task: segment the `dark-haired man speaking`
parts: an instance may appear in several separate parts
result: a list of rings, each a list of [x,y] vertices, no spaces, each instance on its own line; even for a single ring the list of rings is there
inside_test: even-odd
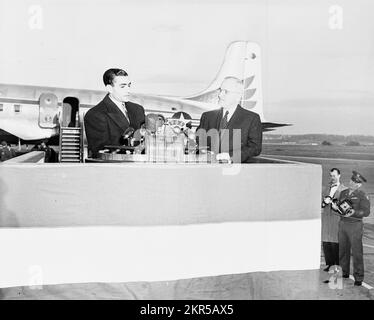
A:
[[[88,143],[89,156],[95,158],[98,156],[98,151],[104,148],[105,145],[119,145],[122,135],[127,128],[131,127],[138,130],[145,121],[145,115],[144,108],[140,105],[133,103],[129,101],[131,81],[126,71],[119,69],[108,69],[103,76],[103,81],[108,93],[100,103],[88,111],[84,118],[85,130]]]

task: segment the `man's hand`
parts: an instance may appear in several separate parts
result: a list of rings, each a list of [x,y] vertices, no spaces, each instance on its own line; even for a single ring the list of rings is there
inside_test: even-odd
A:
[[[216,160],[219,161],[225,161],[230,162],[231,160],[229,153],[218,153],[216,156]]]
[[[338,211],[338,206],[336,202],[332,202],[331,205],[332,209],[336,211]]]
[[[347,215],[346,213],[345,217],[349,217],[355,214],[355,210],[353,208],[349,210],[348,209]]]
[[[134,148],[134,154],[141,154],[144,149],[145,149],[145,145],[141,144],[138,145],[138,146]]]
[[[326,196],[326,198],[325,196],[322,202],[322,208],[326,207],[326,205],[330,204],[332,202],[332,198],[330,196]]]

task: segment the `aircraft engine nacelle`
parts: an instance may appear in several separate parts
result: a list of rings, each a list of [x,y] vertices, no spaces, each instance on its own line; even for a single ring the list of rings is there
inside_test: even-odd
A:
[[[55,128],[58,124],[58,111],[59,113],[58,99],[56,95],[52,93],[43,93],[40,95],[39,102],[39,126],[43,128]]]

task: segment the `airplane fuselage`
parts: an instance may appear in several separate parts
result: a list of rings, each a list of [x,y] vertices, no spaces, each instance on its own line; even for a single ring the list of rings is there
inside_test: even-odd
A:
[[[49,138],[58,134],[60,125],[76,124],[77,120],[81,122],[88,109],[98,104],[105,96],[107,92],[99,90],[72,89],[38,86],[0,84],[0,135],[2,130],[23,140],[32,140]],[[261,71],[261,49],[256,43],[245,41],[234,41],[228,47],[223,62],[215,78],[206,89],[195,95],[184,97],[163,96],[152,94],[131,93],[130,101],[137,103],[143,106],[146,112],[161,113],[168,118],[176,112],[183,111],[189,114],[193,118],[192,125],[197,126],[202,112],[218,108],[217,99],[222,81],[228,77],[234,77],[243,81],[243,90],[241,106],[256,113],[260,116],[264,131],[269,131],[273,128],[286,125],[277,123],[265,122],[263,110]],[[65,117],[70,111],[71,117]]]
[[[69,119],[73,122],[78,115],[78,119],[82,120],[87,110],[100,102],[107,93],[105,91],[69,89],[48,87],[13,85],[0,84],[0,129],[25,141],[43,139],[49,138],[58,134],[59,130],[59,122],[62,112],[63,105],[71,105],[74,119]],[[192,102],[197,106],[185,107],[182,98],[168,97],[159,97],[155,95],[142,95],[133,94],[131,101],[144,105],[146,113],[154,112],[164,114],[167,118],[177,111],[186,110],[196,117],[193,122],[197,121],[199,116],[204,110],[202,103],[196,102]]]

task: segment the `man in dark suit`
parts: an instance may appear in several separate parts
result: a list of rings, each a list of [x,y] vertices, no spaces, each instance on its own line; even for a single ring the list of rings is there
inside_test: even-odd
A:
[[[259,155],[262,149],[262,127],[260,118],[258,114],[242,108],[239,104],[243,93],[243,84],[241,80],[233,77],[226,77],[221,84],[218,103],[221,108],[203,113],[200,120],[200,124],[196,131],[197,133],[197,140],[200,148],[208,147],[212,152],[216,153],[219,159],[221,155],[229,155],[234,162],[247,162],[253,157]]]
[[[120,145],[122,135],[128,127],[132,127],[136,132],[145,121],[145,115],[144,108],[140,105],[133,103],[129,101],[131,81],[127,73],[121,69],[108,69],[103,76],[103,81],[108,93],[100,103],[88,111],[84,118],[85,131],[87,136],[89,155],[95,159],[98,155],[98,151],[104,149],[104,145]]]

